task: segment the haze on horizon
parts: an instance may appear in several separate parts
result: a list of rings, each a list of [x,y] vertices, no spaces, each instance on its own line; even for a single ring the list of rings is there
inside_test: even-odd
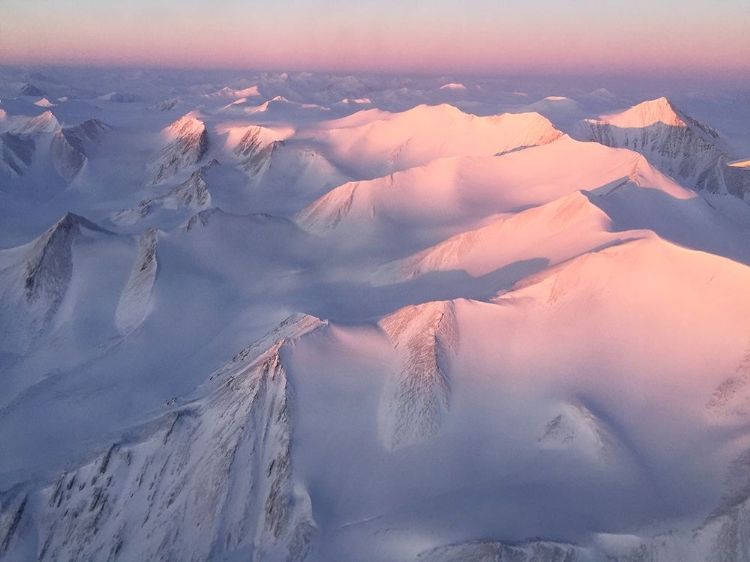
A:
[[[750,4],[743,0],[722,0],[715,2],[665,0],[658,3],[636,0],[624,4],[616,0],[559,2],[549,0],[511,1],[479,0],[365,0],[354,3],[337,0],[287,0],[261,5],[235,0],[188,0],[179,3],[168,0],[124,0],[116,4],[91,0],[63,0],[53,1],[0,0],[0,64],[28,64],[238,68],[357,71],[554,73],[701,76],[750,79]]]

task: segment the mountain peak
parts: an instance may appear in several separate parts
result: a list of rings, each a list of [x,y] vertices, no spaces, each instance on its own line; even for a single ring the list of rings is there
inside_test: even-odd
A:
[[[165,130],[167,133],[175,137],[182,137],[193,134],[200,134],[205,131],[205,124],[198,118],[198,114],[195,112],[189,112],[168,126]]]
[[[665,97],[661,97],[656,99],[642,102],[620,113],[602,116],[598,122],[612,125],[624,128],[639,128],[651,126],[660,123],[671,126],[682,127],[688,127],[680,113],[670,101]]]
[[[153,183],[155,185],[173,176],[181,170],[200,162],[209,150],[209,136],[204,123],[199,119],[197,112],[190,112],[171,124],[164,131],[172,140],[162,150],[156,162],[157,170]]]
[[[83,227],[92,231],[111,234],[111,232],[101,227],[97,224],[89,220],[82,216],[67,211],[63,216],[54,223],[47,232],[58,231],[66,231],[66,232],[78,227]]]

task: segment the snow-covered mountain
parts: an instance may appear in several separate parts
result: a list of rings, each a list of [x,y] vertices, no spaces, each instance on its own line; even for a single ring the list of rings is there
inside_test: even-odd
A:
[[[750,417],[750,208],[746,202],[748,133],[732,123],[746,116],[739,93],[732,103],[678,94],[598,117],[632,99],[632,90],[468,77],[338,76],[303,73],[122,72],[2,70],[0,74],[0,517],[0,562],[99,560],[478,562],[747,562],[750,551]],[[674,104],[727,132],[699,123]]]
[[[170,178],[181,170],[194,165],[201,161],[208,151],[209,145],[209,137],[204,123],[190,112],[173,123],[163,131],[163,135],[168,139],[168,143],[161,151],[153,166],[156,170],[153,180],[153,184],[158,184]]]
[[[642,153],[660,170],[691,187],[715,193],[729,193],[742,198],[750,191],[750,179],[747,174],[728,165],[735,158],[728,153],[730,149],[718,131],[701,123],[678,109],[663,96],[655,100],[643,102],[623,112],[583,122],[578,133],[583,137],[609,146],[627,148]]]
[[[52,142],[52,152],[53,160],[56,170],[65,181],[70,182],[81,172],[87,161],[87,156],[86,152],[87,146],[91,146],[100,142],[111,127],[96,119],[91,119],[73,127],[64,127],[56,132]]]

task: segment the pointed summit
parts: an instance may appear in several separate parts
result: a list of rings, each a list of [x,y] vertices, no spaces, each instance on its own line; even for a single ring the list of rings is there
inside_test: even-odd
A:
[[[16,131],[18,134],[29,135],[33,135],[45,133],[53,133],[58,131],[62,128],[60,123],[51,111],[49,110],[30,120]]]
[[[623,112],[611,115],[602,116],[598,122],[612,125],[620,127],[647,127],[658,123],[662,123],[670,126],[683,127],[688,126],[682,119],[676,109],[666,97],[661,97],[656,99],[642,102]]]

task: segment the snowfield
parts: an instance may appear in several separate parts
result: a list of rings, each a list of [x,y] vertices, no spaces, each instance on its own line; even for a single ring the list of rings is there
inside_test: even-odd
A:
[[[749,131],[735,123],[750,115],[746,93],[709,97],[683,92],[655,99],[624,88],[590,89],[469,77],[399,77],[149,71],[117,74],[90,69],[0,69],[0,519],[0,561],[506,562],[750,562],[750,202]]]

